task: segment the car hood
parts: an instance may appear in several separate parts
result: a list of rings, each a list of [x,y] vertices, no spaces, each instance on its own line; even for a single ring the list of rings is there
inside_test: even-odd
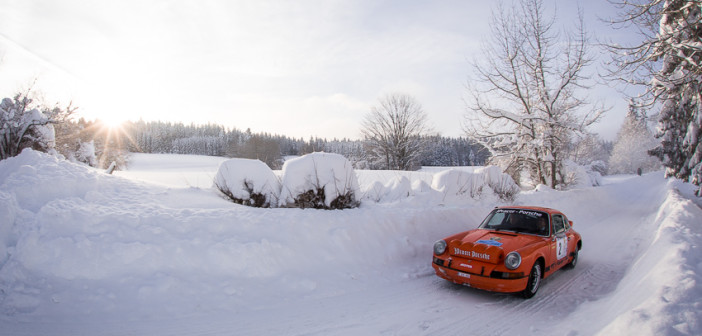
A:
[[[510,252],[543,240],[543,237],[515,233],[502,231],[496,231],[477,229],[452,237],[447,240],[447,249],[452,256],[497,264],[502,261],[505,255]]]

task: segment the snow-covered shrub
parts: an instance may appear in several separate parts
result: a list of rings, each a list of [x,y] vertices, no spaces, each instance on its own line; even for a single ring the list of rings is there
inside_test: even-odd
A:
[[[384,171],[380,174],[375,174],[374,179],[369,181],[367,173],[369,171],[359,172],[359,180],[361,183],[362,198],[371,202],[380,203],[388,203],[405,200],[409,198],[418,197],[422,199],[441,199],[440,193],[432,188],[430,184],[433,173],[419,172],[396,172],[396,175],[391,171]],[[382,171],[373,171],[377,173]]]
[[[247,159],[231,159],[221,163],[214,180],[215,187],[234,203],[257,207],[270,207],[276,205],[281,188],[280,182],[272,170],[266,164],[259,160]]]
[[[51,111],[43,112],[36,108],[30,108],[32,100],[23,95],[17,94],[14,99],[4,98],[0,103],[0,159],[4,159],[18,155],[25,148],[30,148],[47,152],[54,148],[55,140],[55,133],[52,123],[56,122],[52,115]]]
[[[488,189],[501,199],[511,201],[520,190],[519,187],[510,176],[502,172],[499,167],[493,166],[486,166],[488,167],[479,168],[472,172],[454,169],[450,169],[436,174],[432,181],[432,188],[441,192],[446,196],[467,196],[474,199],[479,199]]]
[[[364,190],[363,198],[377,203],[384,202],[392,202],[406,198],[413,194],[412,188],[412,184],[406,176],[398,176],[393,178],[383,185],[380,181],[375,181],[368,189]]]
[[[383,192],[381,200],[387,202],[391,202],[407,198],[408,197],[413,194],[412,185],[409,179],[405,176],[397,176],[391,180],[386,183],[383,187]]]
[[[515,182],[510,175],[503,173],[499,167],[495,166],[487,166],[475,170],[474,174],[482,174],[484,182],[488,185],[499,198],[505,200],[512,200],[516,194],[520,192],[520,188]]]
[[[385,186],[379,181],[375,181],[364,191],[363,198],[370,200],[374,202],[380,202],[383,198],[385,194]]]
[[[467,196],[473,198],[478,198],[482,192],[484,186],[481,177],[473,173],[461,170],[454,169],[450,169],[438,173],[433,177],[432,184],[432,188],[441,192],[447,196]]]
[[[359,194],[359,188],[358,179],[350,162],[343,156],[336,154],[317,152],[286,161],[282,170],[282,190],[280,196],[279,205],[283,207],[315,208],[320,209],[336,209],[353,208],[359,205],[357,198]]]
[[[71,161],[82,162],[94,167],[98,165],[98,158],[96,157],[94,140],[84,142],[79,142],[78,149],[74,152],[72,157],[66,158]]]
[[[426,182],[422,180],[417,180],[412,183],[411,188],[413,192],[418,193],[416,192],[423,193],[434,191],[434,189],[432,189],[431,185]]]
[[[602,176],[600,172],[601,170],[606,169],[604,162],[600,161],[593,162],[592,164],[584,166],[579,165],[572,161],[566,159],[565,166],[566,177],[564,187],[587,187],[598,186],[602,184]]]

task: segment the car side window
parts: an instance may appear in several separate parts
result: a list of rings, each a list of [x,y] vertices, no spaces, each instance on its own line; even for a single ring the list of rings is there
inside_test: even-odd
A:
[[[566,228],[564,218],[560,215],[553,215],[554,231],[556,233],[561,233],[566,231]]]

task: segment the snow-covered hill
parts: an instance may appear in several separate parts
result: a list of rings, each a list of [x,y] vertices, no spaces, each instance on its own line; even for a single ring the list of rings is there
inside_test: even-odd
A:
[[[210,186],[220,160],[206,157],[135,155],[131,169],[114,176],[27,150],[17,157],[0,162],[0,334],[5,335],[408,335],[426,334],[525,335],[589,335],[593,334],[702,335],[702,280],[702,210],[690,200],[690,186],[663,178],[661,173],[607,178],[605,186],[565,191],[540,190],[521,193],[514,203],[550,206],[566,212],[584,238],[578,267],[547,278],[537,296],[530,300],[453,285],[433,275],[430,265],[432,242],[453,233],[472,228],[496,205],[494,201],[465,199],[433,200],[421,193],[399,201],[379,204],[364,200],[360,208],[340,211],[248,208],[225,201]],[[358,172],[361,188],[384,178],[398,175],[427,182],[436,170],[417,173]]]

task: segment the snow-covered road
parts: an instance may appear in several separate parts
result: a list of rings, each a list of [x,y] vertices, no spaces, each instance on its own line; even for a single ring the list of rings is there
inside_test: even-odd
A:
[[[246,208],[224,201],[210,188],[155,185],[136,180],[139,169],[114,177],[31,152],[0,163],[0,249],[0,335],[280,335],[577,335],[608,334],[693,335],[701,333],[702,290],[699,276],[702,266],[701,209],[682,195],[689,195],[688,185],[663,179],[661,173],[608,179],[606,186],[565,191],[522,192],[515,203],[555,207],[568,215],[584,238],[578,267],[550,276],[536,296],[528,301],[512,295],[485,292],[452,284],[435,276],[430,266],[432,242],[450,234],[475,227],[496,203],[466,199],[438,205],[420,197],[384,204],[367,203],[358,209],[339,211]],[[185,157],[182,166],[191,168],[198,157]],[[148,161],[149,173],[158,171],[157,162]],[[180,165],[169,156],[167,169]],[[211,168],[199,168],[201,174],[214,174]]]

